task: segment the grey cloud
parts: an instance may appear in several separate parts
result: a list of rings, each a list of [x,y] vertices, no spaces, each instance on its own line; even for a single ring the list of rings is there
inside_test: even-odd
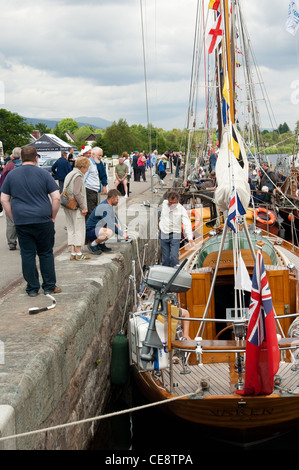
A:
[[[56,92],[65,93],[62,83],[64,79],[69,80],[73,87],[82,82],[90,92],[100,86],[104,96],[106,88],[109,96],[110,87],[114,87],[117,104],[103,104],[106,108],[101,107],[102,117],[114,120],[108,113],[124,113],[135,121],[144,113],[144,78],[140,12],[140,0],[44,0],[40,2],[15,0],[5,4],[0,31],[1,51],[3,58],[0,62],[0,67],[8,78],[10,69],[15,64],[14,72],[28,66],[40,73],[33,74],[37,83],[31,84],[38,90],[44,86],[41,80],[47,78],[47,82],[56,87]],[[195,4],[194,0],[158,0],[147,2],[144,11],[147,76],[149,89],[154,90],[156,86],[163,89],[159,105],[151,102],[151,115],[153,120],[170,116],[183,116],[187,107],[188,89],[190,77],[193,42]],[[297,62],[294,38],[285,31],[284,27],[287,15],[287,6],[280,0],[264,1],[252,0],[244,3],[244,16],[259,66],[264,66],[271,70],[266,75],[266,86],[273,87],[276,73],[282,68],[287,72]],[[120,96],[126,97],[125,86],[136,87],[139,91],[138,100],[127,101],[122,110]],[[53,102],[43,101],[40,105],[43,113],[47,113]],[[24,78],[21,74],[12,78],[21,83]],[[86,105],[86,95],[82,95],[82,107]],[[281,88],[289,87],[290,78],[287,84],[280,83]],[[26,104],[26,97],[22,96],[22,103]],[[76,107],[76,115],[82,113]],[[172,91],[176,84],[177,94]],[[156,3],[156,17],[153,11]],[[79,106],[78,99],[74,105]]]

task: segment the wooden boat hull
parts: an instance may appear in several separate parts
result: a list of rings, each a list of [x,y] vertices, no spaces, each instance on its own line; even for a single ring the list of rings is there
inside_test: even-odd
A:
[[[263,439],[269,439],[294,427],[299,425],[299,417],[298,396],[282,397],[278,394],[256,397],[243,397],[236,395],[189,398],[183,398],[167,403],[159,407],[162,412],[194,425],[212,436],[243,444],[253,443]],[[159,380],[153,387],[153,378],[149,372],[140,373],[133,367],[136,383],[149,402],[156,402],[175,397],[161,387]]]
[[[140,372],[133,364],[135,380],[142,393],[149,402],[165,401],[165,405],[160,406],[161,411],[202,429],[213,436],[239,442],[244,444],[271,437],[299,424],[298,387],[299,371],[291,371],[292,363],[284,360],[277,374],[283,378],[283,389],[288,392],[279,391],[267,396],[247,397],[237,394],[235,385],[238,381],[235,365],[236,356],[234,352],[203,351],[201,367],[194,360],[195,352],[191,353],[188,363],[190,374],[185,376],[177,367],[182,367],[182,364],[171,366],[174,374],[172,378],[169,370]],[[260,239],[264,238],[263,255],[276,314],[283,315],[288,307],[289,313],[298,311],[298,292],[295,275],[287,269],[276,264],[278,259],[286,265],[285,253],[292,253],[293,257],[298,257],[299,250],[283,240],[277,238],[277,245],[273,246],[273,241],[267,240],[263,233],[257,235],[253,234],[251,238],[255,246]],[[197,243],[201,252],[196,254],[198,268],[192,274],[192,286],[190,290],[179,294],[180,306],[189,310],[190,317],[201,317],[206,307],[208,294],[210,290],[211,279],[219,249],[219,241],[216,236],[212,237],[205,236]],[[223,299],[224,294],[228,305],[233,273],[233,258],[231,252],[231,239],[228,234],[220,260],[218,276],[215,289],[224,289],[213,296],[209,311],[209,316],[219,318],[219,298]],[[207,324],[203,337],[203,341],[211,342],[216,345],[223,323],[217,326],[217,322]],[[243,259],[251,275],[253,270],[254,260],[244,238],[240,236],[239,241]],[[198,389],[202,376],[211,378],[211,389],[209,394]],[[197,337],[198,323],[190,322],[190,338]],[[285,333],[289,329],[292,319],[288,318],[280,320]],[[192,255],[192,250],[186,246],[181,251],[181,260]],[[173,342],[172,347],[175,355],[179,346]],[[179,398],[170,402],[166,400],[177,396]],[[189,347],[187,342],[183,341],[184,347]],[[171,391],[171,383],[177,384]],[[193,392],[192,397],[183,397]]]

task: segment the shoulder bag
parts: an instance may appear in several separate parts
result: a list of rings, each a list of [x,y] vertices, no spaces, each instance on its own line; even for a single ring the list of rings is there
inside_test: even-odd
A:
[[[61,194],[61,205],[71,210],[75,210],[78,208],[78,204],[76,200],[73,195],[68,192],[67,193],[66,187]],[[72,180],[77,174],[78,173],[75,173],[68,183],[68,186]]]

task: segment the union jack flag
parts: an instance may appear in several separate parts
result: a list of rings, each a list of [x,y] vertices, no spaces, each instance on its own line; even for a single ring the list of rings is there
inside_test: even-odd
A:
[[[274,377],[278,370],[280,357],[279,352],[271,293],[267,278],[264,264],[261,252],[258,250],[253,274],[251,296],[249,311],[249,322],[247,334],[245,372],[245,387],[243,391],[238,391],[238,393],[248,395],[264,395],[271,394],[273,390]]]
[[[255,318],[251,333],[247,340],[256,346],[261,346],[261,345],[265,338],[265,321],[266,317],[273,309],[271,292],[269,286],[264,266],[263,259],[260,252],[257,253],[258,261],[256,264],[252,280],[251,301],[249,311],[250,318]]]
[[[227,222],[228,226],[235,232],[236,232],[236,220],[238,216],[243,215],[246,213],[246,212],[239,198],[236,190],[235,187],[233,187],[231,199],[229,207]]]

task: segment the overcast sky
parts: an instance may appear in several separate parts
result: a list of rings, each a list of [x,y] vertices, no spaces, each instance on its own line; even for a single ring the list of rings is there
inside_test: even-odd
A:
[[[186,125],[197,0],[141,0],[94,0],[12,0],[8,1],[0,0],[1,7],[0,44],[0,79],[2,83],[2,100],[0,106],[27,117],[55,119],[68,117],[75,118],[81,116],[100,117],[109,121],[127,120],[128,124],[147,124],[147,115],[142,42],[141,11],[142,6],[145,46],[149,120],[155,126],[167,129],[182,128]],[[285,30],[289,0],[243,0],[243,10],[249,34],[277,123],[287,122],[292,130],[299,119],[299,60],[298,55],[299,33],[294,37]],[[261,124],[267,128],[270,124],[265,120]]]

